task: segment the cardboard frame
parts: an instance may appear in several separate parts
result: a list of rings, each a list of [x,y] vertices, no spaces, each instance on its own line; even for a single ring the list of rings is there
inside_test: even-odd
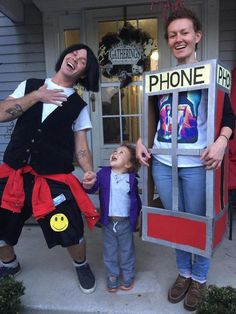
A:
[[[229,93],[231,85],[231,75],[229,71],[219,63],[216,59],[205,61],[188,65],[181,65],[176,68],[171,68],[160,71],[144,72],[143,89],[143,115],[142,134],[143,142],[149,149],[152,154],[157,152],[152,146],[156,128],[155,112],[154,105],[156,96],[168,93],[172,93],[173,97],[172,104],[172,148],[159,150],[157,154],[169,154],[172,158],[172,210],[168,210],[164,209],[159,198],[153,199],[154,191],[154,186],[151,173],[151,167],[143,169],[143,184],[142,188],[143,194],[142,221],[142,240],[157,243],[208,257],[211,256],[216,248],[220,243],[226,230],[227,224],[227,207],[228,203],[227,194],[227,156],[225,156],[221,169],[214,170],[206,170],[206,216],[200,216],[178,211],[178,178],[177,155],[190,155],[201,156],[202,150],[196,149],[179,149],[177,144],[178,96],[180,92],[192,90],[207,89],[208,93],[207,118],[207,145],[211,145],[219,135],[223,110],[224,94]]]

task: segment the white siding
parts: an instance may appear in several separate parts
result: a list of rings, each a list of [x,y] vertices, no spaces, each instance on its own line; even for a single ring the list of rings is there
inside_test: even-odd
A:
[[[15,24],[0,12],[0,100],[2,100],[12,92],[21,81],[31,77],[44,78],[46,74],[45,67],[44,45],[43,40],[43,31],[41,14],[37,8],[33,5],[25,5],[25,20],[23,24]],[[0,163],[2,160],[3,153],[10,138],[10,135],[14,126],[14,122],[8,123],[0,123]]]
[[[223,62],[225,66],[232,70],[236,64],[236,0],[220,0],[220,11],[219,40],[219,59]]]
[[[44,54],[43,33],[41,13],[32,5],[25,5],[25,21],[22,25],[15,24],[0,12],[0,99],[4,98],[12,92],[19,82],[27,78],[32,77],[42,78],[45,77],[45,59]]]

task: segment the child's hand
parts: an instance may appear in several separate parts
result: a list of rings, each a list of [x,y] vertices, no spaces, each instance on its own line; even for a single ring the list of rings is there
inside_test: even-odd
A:
[[[96,173],[95,173],[92,171],[88,171],[86,172],[85,172],[82,180],[82,184],[85,189],[91,189],[95,183],[96,181]]]

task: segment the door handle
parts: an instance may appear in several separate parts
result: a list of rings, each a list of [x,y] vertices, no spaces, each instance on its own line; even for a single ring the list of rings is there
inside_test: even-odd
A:
[[[95,112],[95,104],[96,98],[94,93],[91,93],[90,96],[91,105],[92,109],[92,112]]]

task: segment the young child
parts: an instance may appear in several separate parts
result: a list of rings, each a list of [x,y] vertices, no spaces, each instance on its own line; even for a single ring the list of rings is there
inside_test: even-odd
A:
[[[83,186],[88,193],[94,193],[99,189],[99,194],[101,213],[101,217],[100,221],[102,225],[103,234],[104,250],[103,256],[108,275],[107,276],[107,288],[109,292],[115,292],[119,288],[123,290],[129,290],[133,288],[135,271],[135,250],[134,246],[133,233],[136,229],[137,222],[141,207],[141,202],[138,191],[137,172],[139,168],[139,163],[136,158],[135,147],[127,144],[122,144],[110,155],[110,166],[104,167],[97,173],[97,182],[91,187],[84,180]],[[122,279],[121,284],[119,280],[120,274]]]

